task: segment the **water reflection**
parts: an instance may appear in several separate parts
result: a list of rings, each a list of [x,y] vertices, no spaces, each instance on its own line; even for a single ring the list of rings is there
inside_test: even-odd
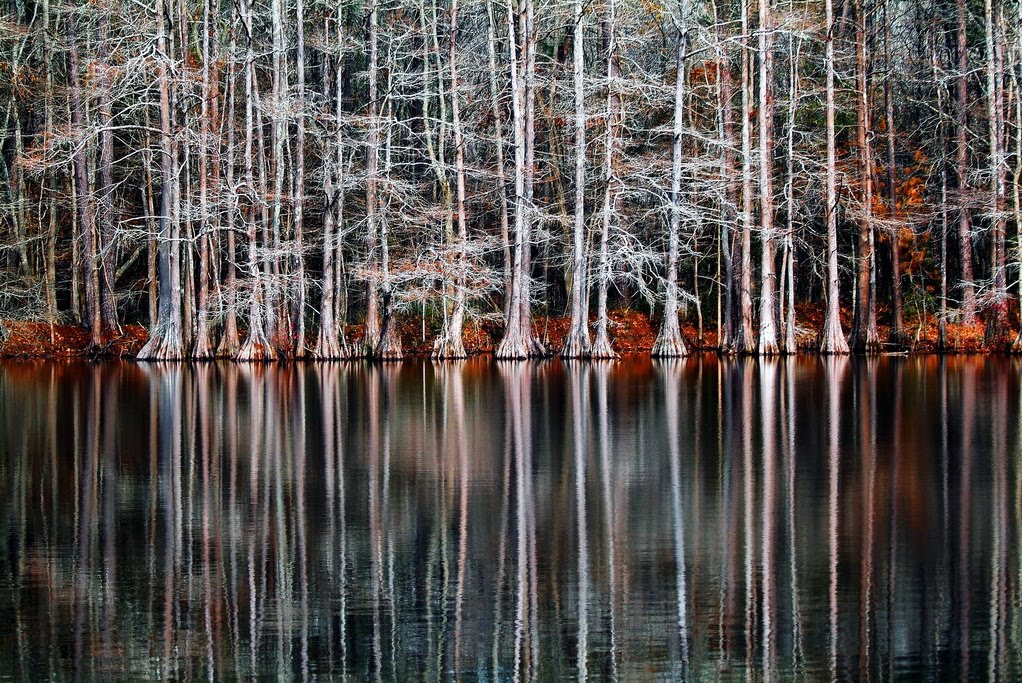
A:
[[[1016,360],[975,358],[720,360],[709,356],[665,363],[514,363],[239,365],[1,364],[0,373],[0,676],[106,679],[128,672],[175,678],[320,677],[384,680],[479,678],[496,680],[702,678],[1017,678],[1022,667],[1022,366]]]

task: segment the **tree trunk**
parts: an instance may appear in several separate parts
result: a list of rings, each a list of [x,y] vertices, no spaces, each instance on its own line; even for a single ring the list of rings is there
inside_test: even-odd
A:
[[[942,161],[940,165],[940,293],[937,350],[941,352],[948,350],[947,321],[947,250],[948,228],[948,200],[947,163]],[[934,36],[932,40],[931,53],[931,61],[933,78],[935,83],[939,83],[940,64],[937,44],[938,36]],[[945,129],[943,125],[939,125],[937,130],[938,136],[938,143],[937,148],[942,151],[946,150]],[[941,83],[937,88],[937,111],[943,111],[944,101],[944,87]]]
[[[171,57],[168,50],[166,20],[162,3],[157,9],[157,74],[160,98],[161,180],[160,237],[158,246],[159,320],[151,321],[148,341],[137,355],[137,360],[179,360],[185,358],[185,351],[182,330],[181,284],[179,262],[180,247],[177,238],[177,227],[175,167],[171,102],[171,82],[167,64]]]
[[[366,200],[367,226],[367,254],[369,275],[367,285],[367,304],[362,345],[365,356],[372,356],[380,342],[382,330],[378,298],[380,294],[380,276],[376,253],[380,246],[380,232],[378,218],[379,127],[378,102],[378,0],[369,0],[368,7],[368,100],[368,122]]]
[[[84,275],[85,313],[83,321],[90,331],[90,343],[93,348],[100,348],[104,342],[99,287],[100,260],[96,244],[96,230],[92,186],[88,167],[87,148],[85,144],[76,144],[73,156],[73,168],[77,217],[78,239],[81,245],[81,262]],[[77,39],[77,21],[73,12],[67,18],[68,52],[70,118],[73,129],[81,136],[87,135],[86,107],[83,100]]]
[[[97,286],[99,295],[100,323],[99,337],[105,343],[107,339],[119,333],[115,288],[116,256],[116,221],[113,172],[114,156],[112,121],[112,98],[109,74],[109,27],[110,7],[101,7],[100,11],[97,43],[99,68],[98,89],[99,93],[98,116],[100,148],[98,174],[98,229],[95,240],[99,258],[97,269]]]
[[[252,26],[252,16],[253,0],[244,0],[242,20],[247,40],[245,74],[246,88],[244,161],[246,190],[249,197],[249,207],[245,213],[248,254],[247,260],[250,273],[252,290],[250,294],[248,332],[245,342],[235,358],[240,361],[268,361],[276,358],[267,340],[264,324],[264,295],[263,274],[257,255],[257,236],[256,223],[260,192],[257,192],[254,166],[255,142],[255,120],[256,78]]]
[[[529,263],[526,253],[531,247],[531,220],[530,197],[527,193],[527,138],[528,134],[527,117],[528,98],[525,72],[529,65],[528,53],[531,40],[530,34],[526,29],[521,37],[522,47],[519,55],[514,4],[509,2],[507,16],[515,158],[515,219],[514,264],[505,332],[494,356],[499,359],[521,359],[537,355],[531,324],[530,306]],[[522,3],[528,4],[533,0],[518,0],[518,15],[527,13],[527,8],[522,8]],[[522,18],[521,24],[528,23]]]
[[[836,179],[835,101],[834,27],[833,4],[832,0],[826,0],[825,55],[826,80],[825,97],[827,158],[826,163],[826,184],[825,211],[827,236],[827,313],[821,337],[820,352],[826,354],[848,354],[849,348],[840,323],[839,276],[837,245],[837,202]]]
[[[795,331],[795,297],[794,276],[795,254],[794,242],[795,224],[795,177],[794,166],[796,115],[800,93],[800,83],[799,62],[801,55],[801,39],[798,39],[797,48],[793,44],[796,40],[793,36],[790,40],[789,55],[789,85],[786,162],[787,166],[786,191],[786,227],[783,244],[781,291],[782,327],[781,349],[790,355],[798,352]]]
[[[295,97],[300,106],[296,124],[294,184],[295,190],[293,198],[294,209],[295,259],[295,268],[294,279],[297,290],[294,308],[295,327],[293,337],[293,354],[296,359],[306,357],[305,321],[306,297],[304,237],[305,174],[306,114],[304,109],[306,100],[305,81],[305,30],[304,0],[296,0],[296,31],[297,35],[296,74],[296,90]]]
[[[884,93],[886,128],[887,176],[888,206],[890,223],[889,235],[891,250],[891,267],[892,319],[889,340],[900,347],[908,342],[904,331],[899,237],[900,230],[897,215],[897,191],[895,181],[896,156],[895,151],[895,127],[893,89],[892,33],[891,0],[885,0],[884,9],[884,42],[885,64]]]
[[[465,358],[466,354],[462,339],[466,305],[466,297],[468,284],[466,275],[468,267],[467,256],[466,176],[464,140],[462,129],[459,89],[460,85],[457,68],[457,42],[458,0],[451,0],[449,39],[449,64],[453,135],[455,150],[456,180],[456,199],[458,254],[457,270],[459,274],[455,286],[455,298],[451,313],[440,336],[436,340],[432,357],[444,359]]]
[[[956,0],[957,21],[958,82],[957,87],[957,174],[960,211],[958,230],[962,292],[961,309],[962,323],[970,325],[976,323],[976,308],[972,252],[971,224],[969,206],[971,200],[968,180],[969,162],[968,135],[968,56],[967,33],[967,7],[966,0]]]
[[[664,315],[659,333],[651,351],[654,357],[682,357],[688,353],[681,331],[678,318],[680,301],[678,282],[678,264],[680,252],[682,162],[687,61],[688,0],[682,0],[680,6],[676,60],[676,71],[672,156],[672,175],[668,243],[668,255]]]
[[[585,215],[586,117],[584,90],[585,67],[584,62],[584,42],[585,18],[583,0],[574,0],[573,74],[575,126],[574,185],[574,205],[571,293],[570,326],[561,351],[562,358],[583,358],[589,354],[591,342],[588,327],[588,312],[586,304],[587,268],[585,249]]]
[[[735,349],[740,353],[753,353],[756,348],[756,340],[753,328],[752,275],[752,227],[754,208],[752,173],[751,120],[753,110],[752,91],[751,56],[747,42],[749,34],[749,0],[740,0],[741,11],[742,55],[741,63],[742,75],[742,128],[741,132],[742,156],[742,229],[740,247],[740,304],[741,322]]]
[[[882,349],[876,322],[875,236],[872,213],[873,187],[872,131],[868,88],[866,46],[867,36],[866,29],[867,19],[862,0],[856,0],[855,6],[856,12],[857,116],[857,137],[861,191],[861,212],[858,247],[859,259],[858,264],[856,306],[850,344],[851,348],[859,352],[874,353]]]
[[[494,121],[494,131],[496,159],[496,175],[498,194],[498,220],[503,251],[503,274],[504,310],[505,320],[508,317],[513,265],[509,229],[509,212],[506,182],[506,169],[504,153],[503,113],[505,109],[500,103],[497,81],[496,46],[496,20],[494,14],[492,0],[486,0],[487,22],[487,41],[489,77],[490,106]]]
[[[389,223],[385,216],[380,215],[380,236],[382,299],[382,322],[379,342],[373,352],[373,358],[386,361],[396,361],[402,358],[401,340],[397,329],[393,308],[393,298],[394,290],[390,275]],[[383,157],[384,162],[382,175],[385,187],[391,187],[392,151],[394,112],[394,100],[392,96],[394,84],[395,67],[393,43],[388,42],[386,66],[387,80],[384,91],[385,117],[387,128]]]
[[[284,237],[284,209],[283,200],[286,165],[284,146],[287,135],[287,119],[284,110],[287,85],[287,75],[284,51],[285,44],[282,0],[271,0],[270,6],[273,50],[272,107],[271,115],[272,171],[274,182],[271,210],[272,221],[270,228],[274,255],[271,261],[272,279],[267,290],[267,309],[269,314],[267,318],[267,332],[273,348],[279,356],[287,358],[293,356],[294,346],[292,321],[287,301],[290,287],[283,287],[280,276],[283,259],[279,247]]]
[[[320,323],[317,344],[313,355],[317,358],[327,360],[344,358],[347,354],[346,345],[342,344],[343,335],[338,333],[338,322],[335,317],[336,305],[335,301],[337,276],[334,270],[340,267],[336,262],[337,250],[341,229],[341,218],[340,207],[343,201],[343,167],[344,157],[341,127],[343,92],[343,55],[338,51],[333,75],[335,112],[335,134],[327,146],[327,163],[323,171],[325,205],[323,209],[323,274],[321,286]],[[328,56],[324,55],[323,74],[323,92],[329,97],[331,78]],[[342,12],[339,6],[336,19],[337,27],[337,47],[343,45],[345,38]]]
[[[210,63],[213,58],[210,42],[211,22],[210,0],[203,0],[202,52],[202,83],[199,160],[200,207],[199,214],[199,274],[197,298],[197,330],[195,342],[192,349],[192,357],[199,359],[213,358],[215,347],[211,326],[209,306],[209,289],[212,279],[210,271],[212,266],[210,211],[208,198],[209,152],[209,145],[213,144],[210,119],[212,113],[210,105],[212,94]]]
[[[619,181],[615,173],[615,162],[619,144],[618,139],[619,111],[621,105],[617,82],[620,77],[617,61],[616,14],[616,0],[607,0],[603,31],[607,64],[607,90],[605,120],[605,144],[604,175],[605,181],[602,212],[602,225],[599,248],[596,335],[590,350],[590,356],[595,359],[608,359],[616,356],[609,334],[608,292],[612,275],[612,268],[609,250],[610,233],[618,207],[617,201]]]
[[[241,347],[240,335],[237,322],[238,294],[235,226],[238,213],[238,190],[235,180],[235,125],[234,116],[236,95],[236,73],[233,59],[228,66],[228,89],[226,126],[227,138],[226,186],[230,197],[229,205],[226,209],[226,223],[225,227],[227,248],[224,256],[225,278],[227,294],[224,329],[216,355],[220,357],[232,358],[237,355]],[[232,33],[230,49],[231,54],[235,54],[235,39]]]
[[[990,349],[1007,349],[1011,343],[1008,337],[1008,308],[1006,248],[1005,192],[1005,165],[1003,157],[1004,119],[1003,67],[1002,44],[998,27],[1003,25],[1003,17],[999,3],[995,6],[994,0],[984,0],[987,61],[987,88],[989,159],[991,179],[990,195],[991,239],[993,287],[992,300],[986,313],[985,342]]]
[[[775,321],[776,293],[773,178],[773,29],[771,13],[771,0],[759,0],[759,109],[760,197],[761,279],[759,312],[760,316],[758,354],[763,355],[773,355],[779,352]]]

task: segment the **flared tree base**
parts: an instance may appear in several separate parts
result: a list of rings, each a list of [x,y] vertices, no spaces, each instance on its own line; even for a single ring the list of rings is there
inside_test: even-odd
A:
[[[565,339],[560,353],[561,357],[567,359],[576,359],[591,357],[591,346],[587,331],[584,326],[573,325]]]
[[[665,318],[651,351],[652,358],[679,358],[687,356],[689,352],[685,343],[675,316],[671,315]]]
[[[235,357],[234,360],[241,362],[269,362],[277,359],[274,351],[268,342],[261,330],[250,330],[249,334],[244,344]]]
[[[599,326],[597,330],[596,336],[590,349],[589,358],[596,360],[609,360],[617,358],[617,356],[605,326]]]
[[[467,358],[467,354],[460,334],[456,336],[450,336],[447,334],[442,334],[435,340],[431,358],[438,360],[450,360]]]
[[[991,306],[986,315],[985,344],[989,350],[998,351],[1010,351],[1014,345],[1010,335],[1008,320],[1008,307],[1006,302],[1002,301]]]
[[[180,330],[175,326],[159,326],[150,333],[149,339],[136,356],[137,361],[177,361],[186,359],[183,341]]]
[[[507,329],[493,356],[499,360],[522,360],[532,358],[542,357],[546,355],[545,350],[542,346],[532,335],[530,330],[525,330],[518,326]]]
[[[401,342],[396,330],[392,323],[388,321],[386,324],[380,340],[376,346],[371,356],[374,360],[385,361],[399,361],[403,359],[403,355]]]
[[[319,360],[344,360],[351,357],[350,351],[345,343],[334,334],[321,330],[317,340],[316,346],[310,353],[310,357]]]
[[[216,355],[216,347],[213,341],[208,325],[201,325],[191,352],[191,358],[198,360],[212,360]]]
[[[845,355],[850,353],[850,346],[841,328],[839,320],[834,316],[828,315],[821,336],[819,347],[819,353],[825,355]]]

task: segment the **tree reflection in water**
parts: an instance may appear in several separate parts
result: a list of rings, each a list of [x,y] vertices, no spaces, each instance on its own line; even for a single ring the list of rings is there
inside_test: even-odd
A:
[[[470,678],[509,680],[732,677],[1011,678],[1019,676],[1022,506],[1022,364],[1009,358],[727,359],[699,356],[679,361],[355,364],[179,365],[5,363],[0,366],[0,532],[0,677],[107,679],[131,673],[173,678],[318,677],[386,680]]]

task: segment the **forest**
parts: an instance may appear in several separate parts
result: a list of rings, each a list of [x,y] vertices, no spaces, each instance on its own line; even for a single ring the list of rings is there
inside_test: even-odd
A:
[[[0,328],[23,321],[82,327],[94,354],[102,355],[134,324],[149,329],[138,359],[402,358],[402,327],[420,331],[436,358],[464,358],[490,330],[495,357],[611,358],[619,353],[617,311],[637,311],[651,321],[651,354],[677,358],[699,347],[740,354],[879,352],[912,349],[932,330],[935,350],[952,349],[952,337],[975,330],[988,350],[1020,351],[1018,290],[1022,244],[1022,3],[997,0],[89,0],[3,0],[0,27]],[[563,339],[552,345],[538,322],[565,319]]]

